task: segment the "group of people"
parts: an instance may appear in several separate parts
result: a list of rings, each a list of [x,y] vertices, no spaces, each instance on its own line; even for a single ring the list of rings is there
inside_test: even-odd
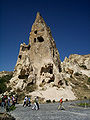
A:
[[[31,105],[30,97],[26,96],[25,96],[24,100],[23,107],[27,106],[30,107]]]
[[[6,110],[10,108],[10,106],[14,105],[14,107],[17,102],[17,97],[13,95],[12,96],[2,95],[1,98],[1,108],[6,108]]]
[[[31,101],[29,97],[27,96],[25,96],[23,106],[24,107],[28,106],[29,108],[31,105]],[[39,110],[39,108],[38,97],[35,97],[34,103],[32,109],[33,110]]]
[[[10,106],[14,105],[14,107],[17,102],[17,97],[13,95],[11,96],[2,95],[1,100],[1,108],[7,108],[5,109],[10,108]],[[26,96],[25,95],[23,106],[24,107],[28,106],[29,108],[31,105],[31,101],[30,97]],[[38,97],[35,97],[34,103],[32,109],[33,110],[39,110],[39,108]],[[61,98],[60,101],[60,103],[58,107],[58,110],[65,110],[65,109],[62,104],[63,104],[63,98]]]
[[[31,106],[31,102],[29,97],[27,96],[25,96],[24,100],[23,107],[29,106],[30,107]],[[34,103],[32,109],[33,110],[39,110],[39,108],[38,97],[35,97]],[[63,98],[61,98],[59,102],[60,102],[59,107],[58,105],[58,110],[65,110],[64,106],[63,105]]]

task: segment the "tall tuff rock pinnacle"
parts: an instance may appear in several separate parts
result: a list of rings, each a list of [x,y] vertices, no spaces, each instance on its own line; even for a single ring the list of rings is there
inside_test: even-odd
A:
[[[14,91],[19,95],[23,93],[27,94],[33,97],[35,96],[39,96],[39,98],[44,98],[44,100],[48,100],[49,99],[58,101],[62,95],[64,99],[73,100],[77,98],[75,97],[82,98],[82,96],[88,96],[86,97],[90,98],[90,89],[89,85],[90,79],[90,54],[88,55],[80,56],[82,55],[70,55],[70,57],[69,58],[65,58],[65,60],[61,63],[58,51],[54,40],[51,34],[50,28],[48,27],[43,19],[40,14],[41,13],[37,13],[37,15],[35,21],[32,26],[29,39],[29,44],[27,45],[24,43],[20,45],[20,49],[18,59],[15,68],[13,76],[10,82],[7,86],[10,90],[12,87],[12,91],[11,89],[10,92]],[[61,70],[62,67],[62,72]],[[88,93],[87,91],[88,89]],[[75,96],[74,94],[75,92]]]
[[[60,79],[61,65],[59,54],[58,50],[57,50],[55,42],[53,38],[52,37],[50,29],[46,24],[42,17],[41,16],[39,12],[38,12],[34,23],[31,30],[29,40],[29,44],[27,45],[24,43],[20,45],[20,50],[17,62],[15,68],[14,74],[12,80],[11,78],[11,83],[14,87],[14,89],[15,89],[19,88],[23,90],[28,85],[33,84],[35,83],[38,87],[39,88],[42,83],[47,84],[52,82],[53,84],[57,85]],[[23,82],[24,81],[26,82]]]

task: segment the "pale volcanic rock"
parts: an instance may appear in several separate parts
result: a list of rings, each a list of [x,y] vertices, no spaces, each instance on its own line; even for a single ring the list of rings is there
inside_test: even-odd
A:
[[[64,60],[61,65],[62,69],[62,72],[64,72],[70,75],[71,74],[73,74],[77,72],[81,74],[84,74],[88,76],[89,78],[90,76],[90,54],[86,55],[83,55],[73,54],[68,57],[70,58],[66,58],[65,56],[65,60]]]
[[[82,89],[85,81],[86,87],[90,88],[87,86],[88,77],[90,77],[90,54],[88,55],[81,55],[73,54],[68,57],[70,58],[65,57],[65,59],[62,63],[60,60],[59,53],[56,47],[55,41],[54,40],[52,36],[50,28],[48,27],[39,12],[37,15],[35,21],[32,26],[29,39],[29,44],[27,45],[24,43],[20,45],[20,49],[18,59],[15,67],[13,76],[8,85],[8,86],[12,87],[12,90],[10,91],[15,91],[19,90],[23,92],[28,95],[32,95],[32,98],[36,96],[38,96],[42,98],[44,98],[44,100],[50,99],[52,100],[56,100],[56,101],[60,99],[60,97],[64,97],[64,99],[72,100],[76,99],[75,94],[74,96],[75,91],[72,91],[72,87],[77,87],[74,85],[81,84],[77,82],[83,82]],[[78,72],[79,76],[74,75]],[[78,86],[78,90],[80,87]]]
[[[59,99],[63,97],[63,100],[69,99],[67,100],[72,100],[76,99],[75,95],[74,94],[71,89],[73,89],[69,86],[65,88],[49,87],[47,87],[49,88],[44,91],[42,90],[38,90],[31,93],[28,95],[36,96],[40,96],[38,97],[44,98],[45,101],[50,99],[51,101],[56,100],[54,101],[59,101]]]
[[[40,85],[43,84],[48,84],[52,83],[54,85],[58,85],[59,79],[60,81],[61,63],[58,50],[57,50],[55,42],[51,34],[50,28],[48,27],[42,17],[38,11],[34,24],[33,22],[32,28],[30,34],[29,40],[29,44],[27,45],[24,43],[20,45],[20,49],[18,59],[15,68],[13,77],[10,81],[10,85],[14,91],[15,90],[18,89],[25,90],[25,87],[30,84],[31,85],[35,84],[38,86],[37,89],[41,89]]]

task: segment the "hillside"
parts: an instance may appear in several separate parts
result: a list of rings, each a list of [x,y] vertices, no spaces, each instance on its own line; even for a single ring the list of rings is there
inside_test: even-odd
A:
[[[76,97],[77,95],[77,98],[83,98],[85,97],[90,98],[90,93],[89,95],[90,91],[90,54],[86,55],[81,55],[73,54],[68,57],[70,58],[64,58],[66,59],[62,62],[61,67],[62,65],[62,72],[63,80],[64,78],[68,85],[69,83],[70,85],[71,86],[73,91],[75,94]]]

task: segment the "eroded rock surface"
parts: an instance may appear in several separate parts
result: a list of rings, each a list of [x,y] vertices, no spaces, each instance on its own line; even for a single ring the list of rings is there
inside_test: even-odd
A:
[[[25,87],[27,87],[27,84],[36,84],[38,89],[41,88],[41,84],[45,85],[49,83],[52,83],[54,85],[58,85],[59,79],[60,81],[61,63],[58,50],[57,50],[55,42],[51,34],[50,28],[48,27],[43,19],[40,14],[41,13],[37,13],[37,15],[34,23],[31,30],[29,40],[29,44],[27,45],[24,43],[20,45],[20,49],[18,59],[16,64],[14,73],[13,77],[10,82],[10,85],[13,86],[12,90],[17,90],[18,88],[22,90],[25,90]]]
[[[55,42],[52,36],[50,28],[48,27],[43,19],[40,14],[41,13],[37,13],[37,15],[35,21],[32,26],[29,39],[29,44],[27,45],[24,43],[20,45],[20,49],[17,62],[15,68],[13,76],[14,77],[10,80],[10,84],[7,85],[13,88],[12,89],[11,91],[15,91],[16,93],[19,91],[23,92],[26,94],[33,96],[38,96],[44,99],[49,99],[53,100],[54,99],[56,100],[63,96],[65,100],[66,99],[70,99],[72,100],[76,98],[75,95],[78,97],[85,96],[87,96],[86,94],[84,95],[82,92],[81,94],[78,92],[86,90],[82,88],[84,87],[88,89],[88,92],[90,92],[90,87],[88,82],[90,75],[90,54],[88,55],[79,55],[75,54],[71,55],[70,56],[69,58],[65,58],[65,60],[61,63],[58,50],[57,50]],[[52,95],[50,98],[50,94]]]
[[[62,73],[61,73],[63,77],[63,78],[68,86],[68,83],[71,87],[72,85],[72,89],[75,94],[77,97],[77,98],[81,98],[79,99],[86,97],[86,98],[90,98],[90,93],[89,95],[90,91],[90,54],[86,55],[83,55],[73,54],[69,56],[69,58],[66,57],[64,61],[63,61],[61,65],[62,69]]]

